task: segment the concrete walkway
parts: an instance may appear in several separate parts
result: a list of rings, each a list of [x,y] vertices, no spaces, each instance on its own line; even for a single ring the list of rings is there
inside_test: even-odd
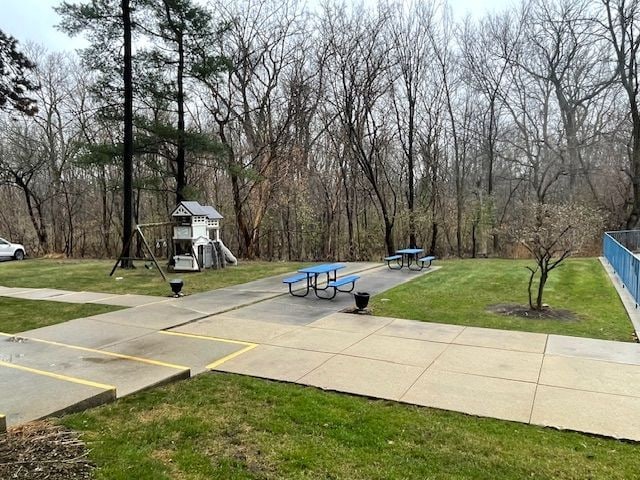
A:
[[[195,331],[237,338],[259,340],[261,345],[216,367],[216,370],[304,384],[332,390],[520,422],[574,430],[640,441],[640,345],[581,338],[418,322],[399,319],[336,313],[304,325],[286,326],[281,323],[246,321],[247,328],[243,333],[237,323],[228,318],[212,319],[182,327],[180,331]]]
[[[285,274],[177,299],[139,295],[123,295],[57,290],[0,287],[0,296],[51,301],[111,304],[130,308],[41,328],[14,335],[0,333],[0,385],[6,386],[0,397],[0,416],[6,415],[6,423],[10,426],[54,414],[87,408],[153,386],[203,372],[212,368],[219,362],[255,347],[254,343],[229,339],[167,331],[171,328],[286,294],[286,286],[281,283]],[[379,267],[378,263],[352,263],[345,270],[348,274]]]
[[[158,383],[210,369],[308,385],[326,389],[526,423],[556,427],[640,441],[640,344],[420,322],[336,312],[354,303],[350,295],[342,294],[332,301],[286,296],[279,276],[247,284],[74,321],[25,333],[26,341],[0,342],[0,355],[10,355],[13,368],[0,363],[0,381],[16,387],[0,403],[10,425],[55,411],[49,395],[38,408],[23,412],[24,398],[42,398],[24,394],[47,391],[47,382],[65,382],[69,397],[55,404],[70,403],[80,397],[92,405]],[[377,293],[428,272],[392,271],[372,265],[350,265],[349,271],[362,270],[357,289]],[[75,384],[67,379],[41,375],[43,371],[85,380]],[[36,380],[37,388],[28,385]]]

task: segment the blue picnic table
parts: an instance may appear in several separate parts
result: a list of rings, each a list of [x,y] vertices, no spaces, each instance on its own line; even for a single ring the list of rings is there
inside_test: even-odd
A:
[[[390,269],[399,269],[406,267],[411,270],[419,271],[426,267],[429,268],[432,262],[437,257],[433,256],[427,256],[420,258],[419,257],[424,251],[424,249],[418,248],[406,248],[404,249],[396,250],[395,254],[384,258]],[[395,261],[395,265],[391,266],[393,261]]]
[[[284,279],[283,282],[289,285],[289,294],[299,297],[306,297],[312,289],[318,298],[330,300],[339,292],[349,293],[355,288],[355,282],[361,277],[353,275],[337,278],[337,271],[346,267],[346,265],[338,263],[330,263],[328,264],[322,264],[303,268],[298,270],[298,274]],[[293,285],[303,280],[306,280],[304,293],[294,293]],[[319,279],[322,275],[326,275],[324,287],[319,285]],[[339,288],[350,283],[352,287],[348,290],[343,290]],[[323,292],[329,290],[332,294],[327,296],[321,295],[317,292]]]

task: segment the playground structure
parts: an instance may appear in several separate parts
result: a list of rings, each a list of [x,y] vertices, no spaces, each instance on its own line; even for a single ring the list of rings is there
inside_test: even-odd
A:
[[[111,271],[110,276],[114,273],[119,263],[123,260],[145,261],[145,268],[156,268],[165,281],[166,277],[158,262],[158,258],[168,258],[169,267],[176,271],[200,271],[206,268],[223,268],[228,264],[237,265],[237,259],[225,245],[220,238],[220,222],[224,217],[211,206],[204,206],[194,201],[182,201],[171,214],[172,222],[165,222],[138,224],[125,244],[127,248],[136,239],[137,240],[136,255],[132,257],[125,257],[124,253],[118,258]],[[151,245],[147,239],[150,233],[154,235]],[[171,234],[171,241],[166,241]]]
[[[200,271],[205,268],[224,268],[227,263],[237,265],[237,259],[223,243],[220,237],[220,222],[224,217],[211,206],[200,204],[194,201],[182,201],[171,214],[173,222],[173,235],[172,239],[173,253],[170,263],[175,271]]]

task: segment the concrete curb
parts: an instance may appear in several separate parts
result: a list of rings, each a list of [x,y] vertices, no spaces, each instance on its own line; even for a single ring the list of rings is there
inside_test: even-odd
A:
[[[604,269],[608,275],[619,296],[628,315],[633,325],[636,337],[636,338],[640,340],[640,310],[636,305],[634,298],[624,286],[612,267],[604,257],[598,257]]]
[[[65,414],[74,413],[82,411],[108,403],[115,401],[117,397],[115,388],[113,388],[99,393],[74,404],[68,406],[64,408],[46,415],[41,418],[56,417]]]
[[[149,390],[154,388],[189,379],[193,376],[190,368],[180,371],[173,375],[167,377],[157,382],[146,385],[144,388],[140,389],[125,395],[127,396],[133,393],[137,393]]]

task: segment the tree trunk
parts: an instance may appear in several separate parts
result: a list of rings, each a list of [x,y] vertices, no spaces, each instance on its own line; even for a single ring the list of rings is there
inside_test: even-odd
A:
[[[471,239],[472,241],[472,258],[476,258],[477,256],[477,233],[476,235],[478,225],[475,221],[472,225]]]
[[[430,247],[428,252],[430,255],[434,255],[435,253],[437,241],[438,229],[438,225],[435,221],[432,224],[432,234]]]
[[[538,291],[535,308],[537,310],[542,310],[543,304],[543,293],[546,282],[548,278],[548,272],[544,267],[541,271],[540,279],[538,287]]]
[[[122,240],[123,244],[121,268],[132,268],[133,264],[129,257],[131,257],[130,239],[133,231],[133,199],[132,195],[133,177],[133,92],[132,69],[131,32],[130,0],[122,0],[121,4],[123,21],[124,61],[123,77],[124,89],[124,134],[123,157],[123,232]]]
[[[529,267],[526,268],[531,272],[530,275],[528,283],[528,296],[529,306],[531,310],[535,309],[533,302],[533,295],[532,291],[534,278],[537,271],[537,267],[535,270]]]
[[[41,207],[36,207],[38,214],[36,215],[31,199],[31,194],[26,186],[21,186],[24,194],[28,212],[33,226],[36,232],[40,249],[41,249],[42,253],[48,253],[48,234]]]
[[[410,248],[417,248],[416,231],[414,206],[415,202],[414,175],[414,166],[415,162],[414,157],[414,138],[415,134],[414,130],[415,126],[415,101],[410,92],[409,97],[409,114],[407,159],[408,181],[408,199],[407,197],[409,220],[409,240]]]
[[[176,205],[186,199],[185,193],[186,183],[185,152],[186,148],[185,141],[184,98],[185,100],[183,83],[184,81],[185,57],[184,46],[184,26],[174,22],[170,2],[166,0],[164,2],[165,12],[169,27],[175,36],[172,40],[176,43],[178,51],[178,56],[176,76],[177,91],[176,96],[178,123],[177,149],[175,162],[176,164],[176,172],[175,176],[176,184]]]
[[[345,193],[345,206],[347,225],[347,232],[348,236],[347,243],[348,247],[347,260],[351,261],[354,260],[355,254],[354,235],[353,214],[353,210],[351,202],[350,187],[347,181],[347,174],[345,166],[343,162],[341,162],[341,169],[342,181]]]
[[[240,251],[240,255],[244,257],[248,257],[248,249],[251,242],[251,234],[248,229],[244,214],[240,192],[240,188],[238,175],[232,172],[230,176],[231,177],[234,211],[240,239],[239,245]]]
[[[177,89],[178,128],[177,151],[176,162],[177,166],[176,185],[176,205],[185,199],[186,180],[185,157],[185,136],[184,103],[183,76],[184,78],[184,44],[182,34],[178,32],[178,52],[179,56],[177,74]]]
[[[393,236],[393,223],[389,221],[389,219],[384,215],[385,231],[385,243],[387,251],[389,255],[393,255],[395,252],[395,248]]]
[[[456,222],[456,254],[458,258],[462,258],[462,210],[463,206],[461,201],[457,201]]]
[[[110,245],[109,241],[110,233],[110,225],[111,221],[110,214],[108,211],[108,194],[105,171],[105,167],[103,165],[100,170],[99,178],[100,182],[101,213],[101,236],[103,252],[100,256],[107,255],[105,256],[110,256]]]

